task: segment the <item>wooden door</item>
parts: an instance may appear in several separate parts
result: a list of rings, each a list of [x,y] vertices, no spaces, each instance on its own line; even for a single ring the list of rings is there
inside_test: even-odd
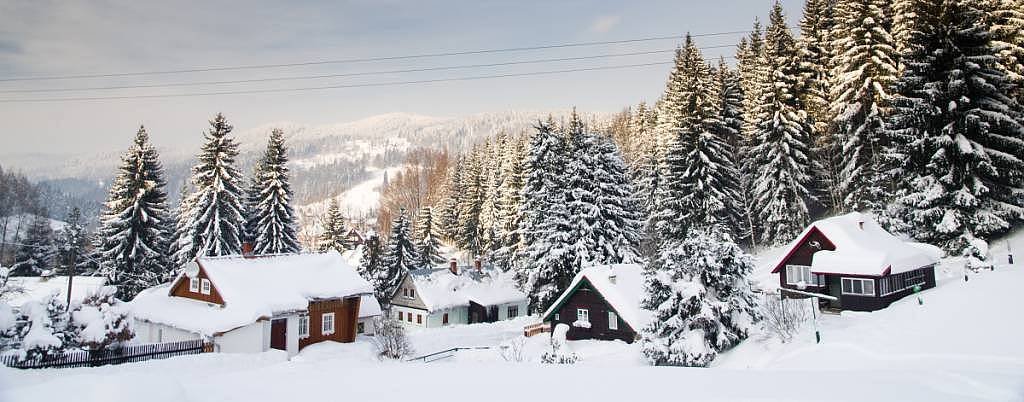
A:
[[[272,319],[271,336],[270,347],[274,349],[283,350],[287,350],[287,319]]]

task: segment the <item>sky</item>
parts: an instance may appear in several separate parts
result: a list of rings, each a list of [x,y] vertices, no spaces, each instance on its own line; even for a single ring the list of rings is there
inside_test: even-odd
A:
[[[157,146],[174,147],[198,145],[210,118],[222,111],[238,130],[280,121],[314,124],[340,123],[383,113],[401,112],[450,117],[505,110],[563,110],[569,107],[598,112],[616,111],[642,100],[654,101],[662,90],[669,66],[661,65],[519,77],[272,93],[64,101],[25,102],[30,99],[163,95],[372,84],[669,62],[678,40],[657,40],[608,45],[254,69],[53,80],[10,80],[55,76],[126,73],[343,60],[644,38],[748,30],[756,16],[764,20],[772,3],[768,0],[541,1],[537,0],[371,1],[122,1],[116,0],[83,2],[39,0],[0,2],[0,154],[25,153],[72,154],[126,149],[139,124],[144,124]],[[732,55],[740,33],[696,38],[708,59]],[[596,56],[651,51],[647,54],[488,67],[378,74],[388,71]],[[220,84],[209,82],[356,73],[360,75],[311,79]],[[791,26],[798,20],[803,0],[782,0]],[[82,88],[197,83],[204,85],[99,90]]]

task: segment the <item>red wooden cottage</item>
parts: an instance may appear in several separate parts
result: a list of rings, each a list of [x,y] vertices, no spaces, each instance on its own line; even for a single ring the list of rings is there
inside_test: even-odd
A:
[[[549,323],[551,329],[560,324],[566,324],[570,328],[566,335],[567,340],[597,339],[602,340],[621,340],[632,344],[641,329],[650,320],[650,312],[643,310],[640,306],[644,293],[644,283],[640,266],[633,264],[618,264],[585,268],[578,273],[568,288],[542,315],[542,322]]]
[[[935,267],[942,255],[942,251],[933,246],[900,240],[882,228],[869,216],[857,212],[816,221],[805,229],[787,248],[785,253],[773,266],[772,273],[779,273],[780,287],[831,296],[836,300],[820,299],[824,307],[843,310],[872,311],[884,308],[894,301],[913,293],[915,288],[924,289],[935,287]]]
[[[213,343],[217,352],[261,352],[272,348],[287,351],[290,357],[306,346],[323,341],[351,342],[355,339],[361,320],[369,318],[372,312],[381,313],[372,296],[373,288],[336,251],[323,253],[246,256],[202,257],[190,264],[172,282],[144,290],[131,301],[135,321],[136,339],[147,344],[197,339],[205,339]],[[362,306],[360,302],[368,300],[374,305]]]

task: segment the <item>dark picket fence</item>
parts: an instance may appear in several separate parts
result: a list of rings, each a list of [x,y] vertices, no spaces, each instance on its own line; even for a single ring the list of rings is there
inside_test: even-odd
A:
[[[179,356],[212,352],[212,345],[201,339],[185,341],[155,344],[131,345],[117,349],[94,351],[81,351],[67,352],[61,356],[34,360],[21,360],[16,356],[0,356],[0,363],[9,367],[26,369],[45,368],[60,368],[89,367],[136,362]]]

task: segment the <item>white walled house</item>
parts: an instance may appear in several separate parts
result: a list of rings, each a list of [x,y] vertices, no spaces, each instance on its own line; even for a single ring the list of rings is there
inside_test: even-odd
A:
[[[372,286],[357,274],[355,269],[344,261],[337,252],[251,256],[200,257],[172,282],[144,290],[131,301],[137,343],[158,343],[197,339],[205,339],[213,343],[215,352],[248,353],[277,349],[286,351],[290,357],[307,345],[323,341],[352,342],[355,338],[360,323],[380,314],[380,307],[374,302],[363,312],[361,305],[366,296],[372,299]]]
[[[516,287],[513,281],[505,275],[495,270],[481,268],[478,263],[474,268],[461,269],[453,261],[448,268],[423,269],[411,271],[407,274],[391,299],[390,315],[408,326],[431,328],[451,325],[493,322],[528,315],[528,297]]]

